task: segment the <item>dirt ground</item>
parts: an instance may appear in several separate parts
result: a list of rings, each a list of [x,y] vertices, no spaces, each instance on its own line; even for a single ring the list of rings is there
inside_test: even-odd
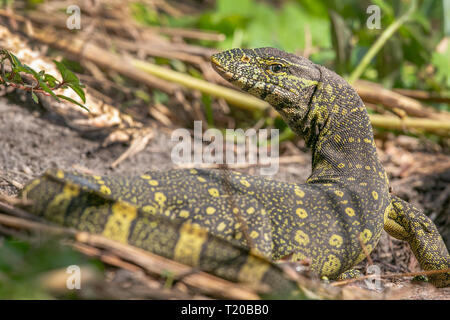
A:
[[[175,166],[170,159],[171,142],[169,131],[156,128],[154,136],[144,151],[126,160],[113,169],[109,165],[128,148],[123,144],[114,144],[107,147],[101,147],[102,140],[105,136],[105,132],[81,132],[69,128],[59,116],[32,103],[16,101],[2,97],[0,101],[0,193],[15,196],[21,186],[30,179],[39,175],[48,168],[55,167],[70,170],[88,170],[92,173],[114,175],[121,174],[128,175],[141,174],[150,170],[166,170]],[[423,209],[435,221],[447,244],[450,248],[450,159],[449,150],[431,142],[406,136],[395,137],[388,135],[377,141],[381,158],[389,174],[394,193]],[[418,271],[418,265],[406,243],[396,240],[384,234],[380,243],[371,256],[375,263],[381,266],[383,272],[397,272]],[[303,148],[292,148],[292,145],[282,145],[283,155],[295,153],[300,159],[299,163],[282,165],[274,179],[293,182],[304,181],[310,173],[310,154]],[[450,299],[450,288],[438,289],[426,284],[411,285],[408,280],[385,281],[384,287],[409,288],[408,294],[404,294],[401,298],[416,299]],[[240,171],[255,175],[257,168],[249,168]],[[362,262],[361,267],[365,266],[366,262]]]

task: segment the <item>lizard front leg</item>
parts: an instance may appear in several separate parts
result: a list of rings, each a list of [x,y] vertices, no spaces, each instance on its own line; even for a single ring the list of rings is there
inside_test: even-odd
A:
[[[384,229],[392,236],[398,239],[408,241],[413,252],[423,270],[442,270],[450,268],[450,256],[442,238],[432,220],[422,212],[405,201],[395,196],[391,196],[391,207],[385,220]],[[428,277],[431,283],[438,287],[445,287],[450,285],[450,272],[431,275]]]

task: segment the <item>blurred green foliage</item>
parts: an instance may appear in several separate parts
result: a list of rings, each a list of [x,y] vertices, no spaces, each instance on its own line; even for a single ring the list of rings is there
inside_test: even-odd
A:
[[[41,277],[52,270],[65,269],[71,265],[84,266],[88,264],[99,270],[101,265],[93,260],[89,260],[84,256],[67,246],[60,246],[60,239],[52,239],[47,237],[37,241],[30,242],[7,238],[0,239],[0,299],[51,299],[55,297],[44,288],[40,281]],[[58,298],[76,298],[76,290],[67,290],[64,296]]]
[[[307,49],[312,60],[332,68],[345,76],[355,69],[362,57],[385,29],[407,9],[411,2],[407,0],[390,1],[386,0],[361,1],[355,0],[303,0],[269,1],[245,0],[217,0],[213,8],[201,12],[197,15],[174,18],[155,12],[139,3],[134,4],[136,19],[147,24],[168,25],[178,27],[192,27],[220,32],[226,35],[226,40],[220,43],[201,41],[200,44],[225,49],[233,47],[251,47],[272,46],[291,52],[304,53]],[[363,74],[363,78],[378,82],[388,87],[410,88],[437,91],[448,91],[450,87],[448,51],[443,53],[436,52],[436,47],[445,36],[445,24],[450,25],[450,12],[444,12],[442,0],[421,0],[411,20],[402,26],[387,42]],[[370,5],[377,5],[380,9],[380,29],[369,29],[366,22],[372,13],[366,11]],[[429,72],[430,67],[435,71]]]
[[[445,52],[441,53],[434,52],[432,56],[432,62],[435,67],[436,67],[438,80],[444,82],[449,89],[450,87],[450,45],[449,45],[446,50]]]

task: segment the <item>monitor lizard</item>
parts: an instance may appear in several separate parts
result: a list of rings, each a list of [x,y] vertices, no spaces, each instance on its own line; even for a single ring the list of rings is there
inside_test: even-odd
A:
[[[433,222],[419,210],[389,192],[388,177],[378,157],[368,113],[362,101],[350,84],[337,74],[304,58],[272,48],[232,49],[211,56],[212,65],[221,76],[241,89],[271,104],[295,133],[303,137],[312,151],[312,173],[305,183],[289,183],[223,170],[183,169],[163,172],[153,171],[134,177],[120,177],[98,176],[67,172],[55,169],[32,181],[24,189],[22,194],[34,201],[30,211],[54,222],[104,236],[136,246],[232,280],[267,284],[272,288],[293,290],[297,287],[282,276],[282,272],[271,260],[308,261],[312,270],[322,278],[335,279],[343,277],[373,250],[380,238],[383,228],[392,236],[408,241],[422,268],[426,270],[442,270],[450,267],[450,255]],[[429,276],[431,282],[438,286],[449,286],[450,272]]]

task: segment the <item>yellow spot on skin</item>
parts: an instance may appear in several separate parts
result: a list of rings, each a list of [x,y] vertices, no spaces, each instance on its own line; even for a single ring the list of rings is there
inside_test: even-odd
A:
[[[181,227],[179,231],[179,238],[175,246],[174,253],[174,260],[178,261],[185,264],[192,266],[197,266],[199,262],[203,245],[204,245],[207,240],[208,235],[207,230],[202,228],[195,224],[188,223],[184,223]]]
[[[226,224],[223,222],[222,222],[217,226],[217,230],[220,232],[221,232],[226,228]]]
[[[197,180],[201,182],[206,182],[206,179],[202,178],[204,177],[199,176],[198,175]]]
[[[216,211],[217,210],[213,207],[209,207],[206,209],[206,213],[209,215],[213,215]]]
[[[334,255],[330,254],[329,256],[328,254],[327,260],[324,262],[322,270],[322,275],[326,276],[330,276],[335,274],[340,271],[339,270],[341,266],[341,262],[340,262],[339,258]]]
[[[344,193],[342,191],[338,190],[334,191],[335,194],[340,197],[343,197]]]
[[[307,217],[308,215],[306,211],[302,208],[297,208],[296,210],[296,214],[301,218],[303,219]]]
[[[372,195],[375,200],[378,200],[378,193],[376,191],[372,191]]]
[[[111,209],[113,214],[109,217],[104,229],[103,234],[106,237],[123,243],[127,243],[128,238],[131,224],[133,220],[137,217],[137,208],[129,204],[122,202],[118,201],[112,205]]]
[[[166,196],[161,192],[156,192],[155,195],[155,201],[159,203],[160,205],[164,203],[166,200]]]
[[[341,169],[345,167],[345,164],[343,163],[339,163],[338,166],[338,168],[342,168]]]
[[[100,190],[100,192],[106,195],[111,195],[111,191],[110,188],[104,185],[101,185]]]
[[[338,248],[341,247],[341,246],[343,242],[343,238],[339,235],[335,234],[330,237],[329,242],[330,245]]]
[[[295,189],[295,191],[296,195],[300,197],[301,198],[303,198],[305,195],[304,191],[300,189]]]
[[[240,183],[246,187],[250,187],[251,184],[246,180],[245,179],[241,179],[240,182]]]
[[[249,214],[253,214],[255,211],[256,210],[252,207],[251,207],[247,209],[247,213]]]
[[[152,214],[155,214],[157,210],[156,209],[155,207],[148,205],[146,207],[145,205],[142,209],[144,212]]]
[[[364,138],[364,142],[367,143],[371,143],[371,140],[367,138]]]
[[[214,197],[218,197],[219,195],[219,193],[217,189],[215,188],[211,188],[209,189],[208,190],[209,194]]]
[[[352,209],[354,208],[348,207],[345,209],[346,214],[351,217],[353,217],[355,214],[354,210]]]
[[[369,166],[365,166],[366,171],[367,170],[371,170],[371,167]]]
[[[181,210],[179,213],[179,216],[183,218],[188,218],[190,214],[189,215],[189,211],[185,210]]]
[[[152,186],[156,186],[160,183],[156,180],[150,180],[149,179],[148,184]]]
[[[353,137],[349,137],[348,140],[350,142],[354,142],[354,138]]]
[[[256,239],[259,235],[260,234],[256,231],[252,231],[250,234],[250,236],[252,239]]]
[[[190,169],[190,173],[193,174],[197,174],[198,172],[198,171],[194,169]]]
[[[233,213],[235,214],[239,213],[239,209],[237,208],[233,208]]]
[[[360,237],[363,243],[366,244],[372,237],[372,233],[369,229],[365,229],[360,233]]]
[[[305,245],[305,246],[309,244],[309,237],[306,233],[301,230],[299,230],[296,232],[295,239],[300,245]]]
[[[145,175],[141,175],[141,178],[147,180],[151,179],[151,176],[149,175],[143,174]]]

